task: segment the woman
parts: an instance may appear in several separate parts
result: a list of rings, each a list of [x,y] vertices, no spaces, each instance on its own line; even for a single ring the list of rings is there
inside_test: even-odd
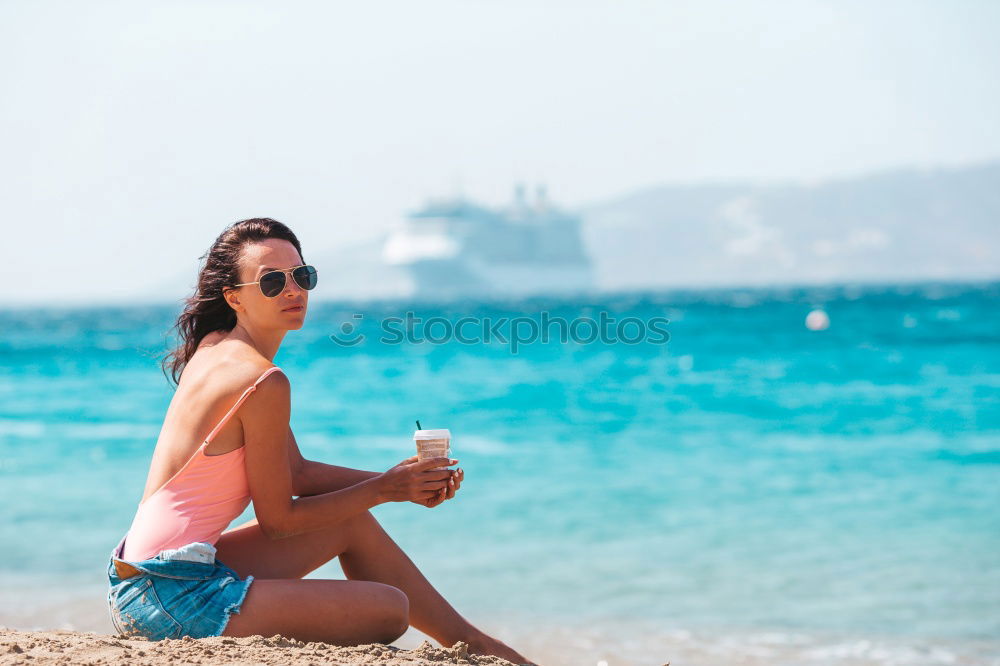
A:
[[[129,531],[110,555],[108,600],[115,628],[123,635],[142,635],[154,640],[183,637],[273,635],[344,645],[393,642],[411,625],[448,647],[465,640],[472,653],[496,655],[520,664],[529,660],[470,624],[433,587],[369,511],[379,503],[409,501],[431,508],[454,496],[465,476],[461,469],[432,470],[458,461],[442,457],[418,462],[415,455],[381,474],[304,460],[289,426],[291,391],[288,377],[272,362],[287,331],[302,328],[317,271],[304,263],[299,242],[288,226],[264,217],[231,224],[216,240],[205,257],[196,291],[176,323],[182,343],[163,361],[177,386],[154,451],[145,490]],[[301,579],[305,575],[337,556],[348,580]],[[231,529],[225,528],[253,501],[256,518]]]

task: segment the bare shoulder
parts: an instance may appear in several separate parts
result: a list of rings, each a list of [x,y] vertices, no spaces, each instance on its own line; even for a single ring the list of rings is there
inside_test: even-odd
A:
[[[255,394],[260,394],[261,397],[278,396],[290,393],[290,383],[287,377],[281,369],[268,373],[270,369],[279,367],[265,359],[246,359],[242,361],[232,360],[227,375],[230,389],[241,392],[256,384]],[[267,373],[266,377],[262,376]]]
[[[251,397],[258,396],[254,403],[269,402],[275,400],[287,400],[290,394],[290,383],[287,377],[280,367],[258,354],[237,355],[226,362],[229,368],[228,375],[234,383],[235,387],[241,392],[256,383],[256,388]],[[267,372],[276,367],[277,371]],[[266,372],[267,376],[263,377]]]
[[[195,385],[188,399],[213,406],[210,420],[215,421],[242,398],[242,406],[234,415],[233,420],[241,423],[244,438],[252,432],[260,431],[262,423],[283,423],[286,429],[290,420],[291,390],[290,383],[284,372],[277,370],[269,373],[262,380],[262,375],[276,366],[265,359],[241,358],[230,358],[207,363],[200,369],[201,377],[192,377]],[[227,436],[224,431],[219,433],[223,439]]]
[[[240,395],[244,391],[255,384],[269,369],[278,367],[260,354],[250,350],[229,350],[214,346],[225,337],[223,333],[215,332],[205,336],[182,375],[181,382],[187,380],[188,386],[197,386],[199,391],[222,396]],[[258,391],[266,386],[288,386],[288,378],[280,371],[272,372],[257,385]]]
[[[262,375],[272,368],[279,367],[274,364],[270,363],[262,367],[259,367],[255,370],[256,374],[250,381],[251,384],[260,380],[255,392],[261,393],[262,397],[266,397],[270,399],[275,399],[288,400],[290,396],[291,388],[289,379],[280,368],[276,372],[271,372],[261,380]]]
[[[253,440],[276,441],[281,440],[280,434],[285,432],[289,426],[291,406],[291,386],[287,377],[281,370],[270,373],[258,383],[246,402],[246,409],[239,411],[239,417],[243,425],[246,443]],[[258,380],[262,373],[275,366],[269,363],[251,382]]]

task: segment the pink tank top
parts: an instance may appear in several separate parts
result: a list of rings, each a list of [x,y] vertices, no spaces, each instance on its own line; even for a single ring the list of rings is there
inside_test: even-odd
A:
[[[205,449],[211,441],[263,379],[281,368],[274,366],[265,371],[242,395],[198,449],[178,472],[144,501],[140,502],[126,538],[122,560],[139,561],[152,558],[162,550],[173,549],[195,542],[204,542],[214,545],[227,526],[246,509],[251,500],[245,467],[245,452],[243,446],[221,455],[205,455]]]

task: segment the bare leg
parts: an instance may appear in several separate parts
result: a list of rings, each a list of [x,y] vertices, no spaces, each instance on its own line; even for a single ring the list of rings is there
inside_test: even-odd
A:
[[[371,515],[371,521],[363,521],[359,536],[340,557],[342,568],[351,580],[372,580],[395,586],[405,592],[410,601],[410,623],[445,646],[451,646],[461,640],[468,643],[470,653],[496,655],[518,664],[530,663],[528,659],[500,641],[479,630],[461,616],[427,580],[412,561]]]
[[[406,594],[410,602],[410,624],[445,646],[450,646],[461,640],[466,640],[479,631],[457,612],[431,584],[411,560],[389,536],[371,514],[367,513],[364,519],[360,521],[355,536],[347,550],[340,555],[340,562],[346,576],[352,580],[376,581],[397,587]]]
[[[383,529],[369,510],[328,530],[319,530],[273,541],[264,536],[255,520],[225,532],[216,545],[218,559],[234,569],[243,577],[249,574],[270,578],[299,578],[338,555],[345,574],[351,581],[373,581],[397,588],[405,594],[409,603],[409,624],[449,647],[460,641],[468,642],[471,653],[492,654],[523,664],[529,661],[507,646],[476,628],[457,612],[429,582],[410,559]]]
[[[240,612],[232,615],[222,635],[237,637],[280,634],[305,641],[321,641],[339,645],[388,644],[402,636],[407,628],[408,602],[402,592],[395,588],[375,582],[331,580],[255,579],[249,589]]]

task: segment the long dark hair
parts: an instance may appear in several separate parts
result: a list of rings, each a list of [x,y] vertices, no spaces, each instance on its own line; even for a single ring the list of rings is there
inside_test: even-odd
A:
[[[204,260],[199,272],[197,286],[193,295],[185,299],[185,306],[172,330],[178,331],[180,341],[178,346],[171,350],[162,361],[163,373],[177,385],[185,367],[204,337],[210,333],[221,330],[232,331],[237,321],[236,314],[223,296],[223,289],[240,283],[239,260],[245,244],[271,239],[281,239],[290,242],[302,257],[301,246],[296,236],[286,225],[271,218],[252,218],[233,223],[220,234],[206,253],[199,258]]]

